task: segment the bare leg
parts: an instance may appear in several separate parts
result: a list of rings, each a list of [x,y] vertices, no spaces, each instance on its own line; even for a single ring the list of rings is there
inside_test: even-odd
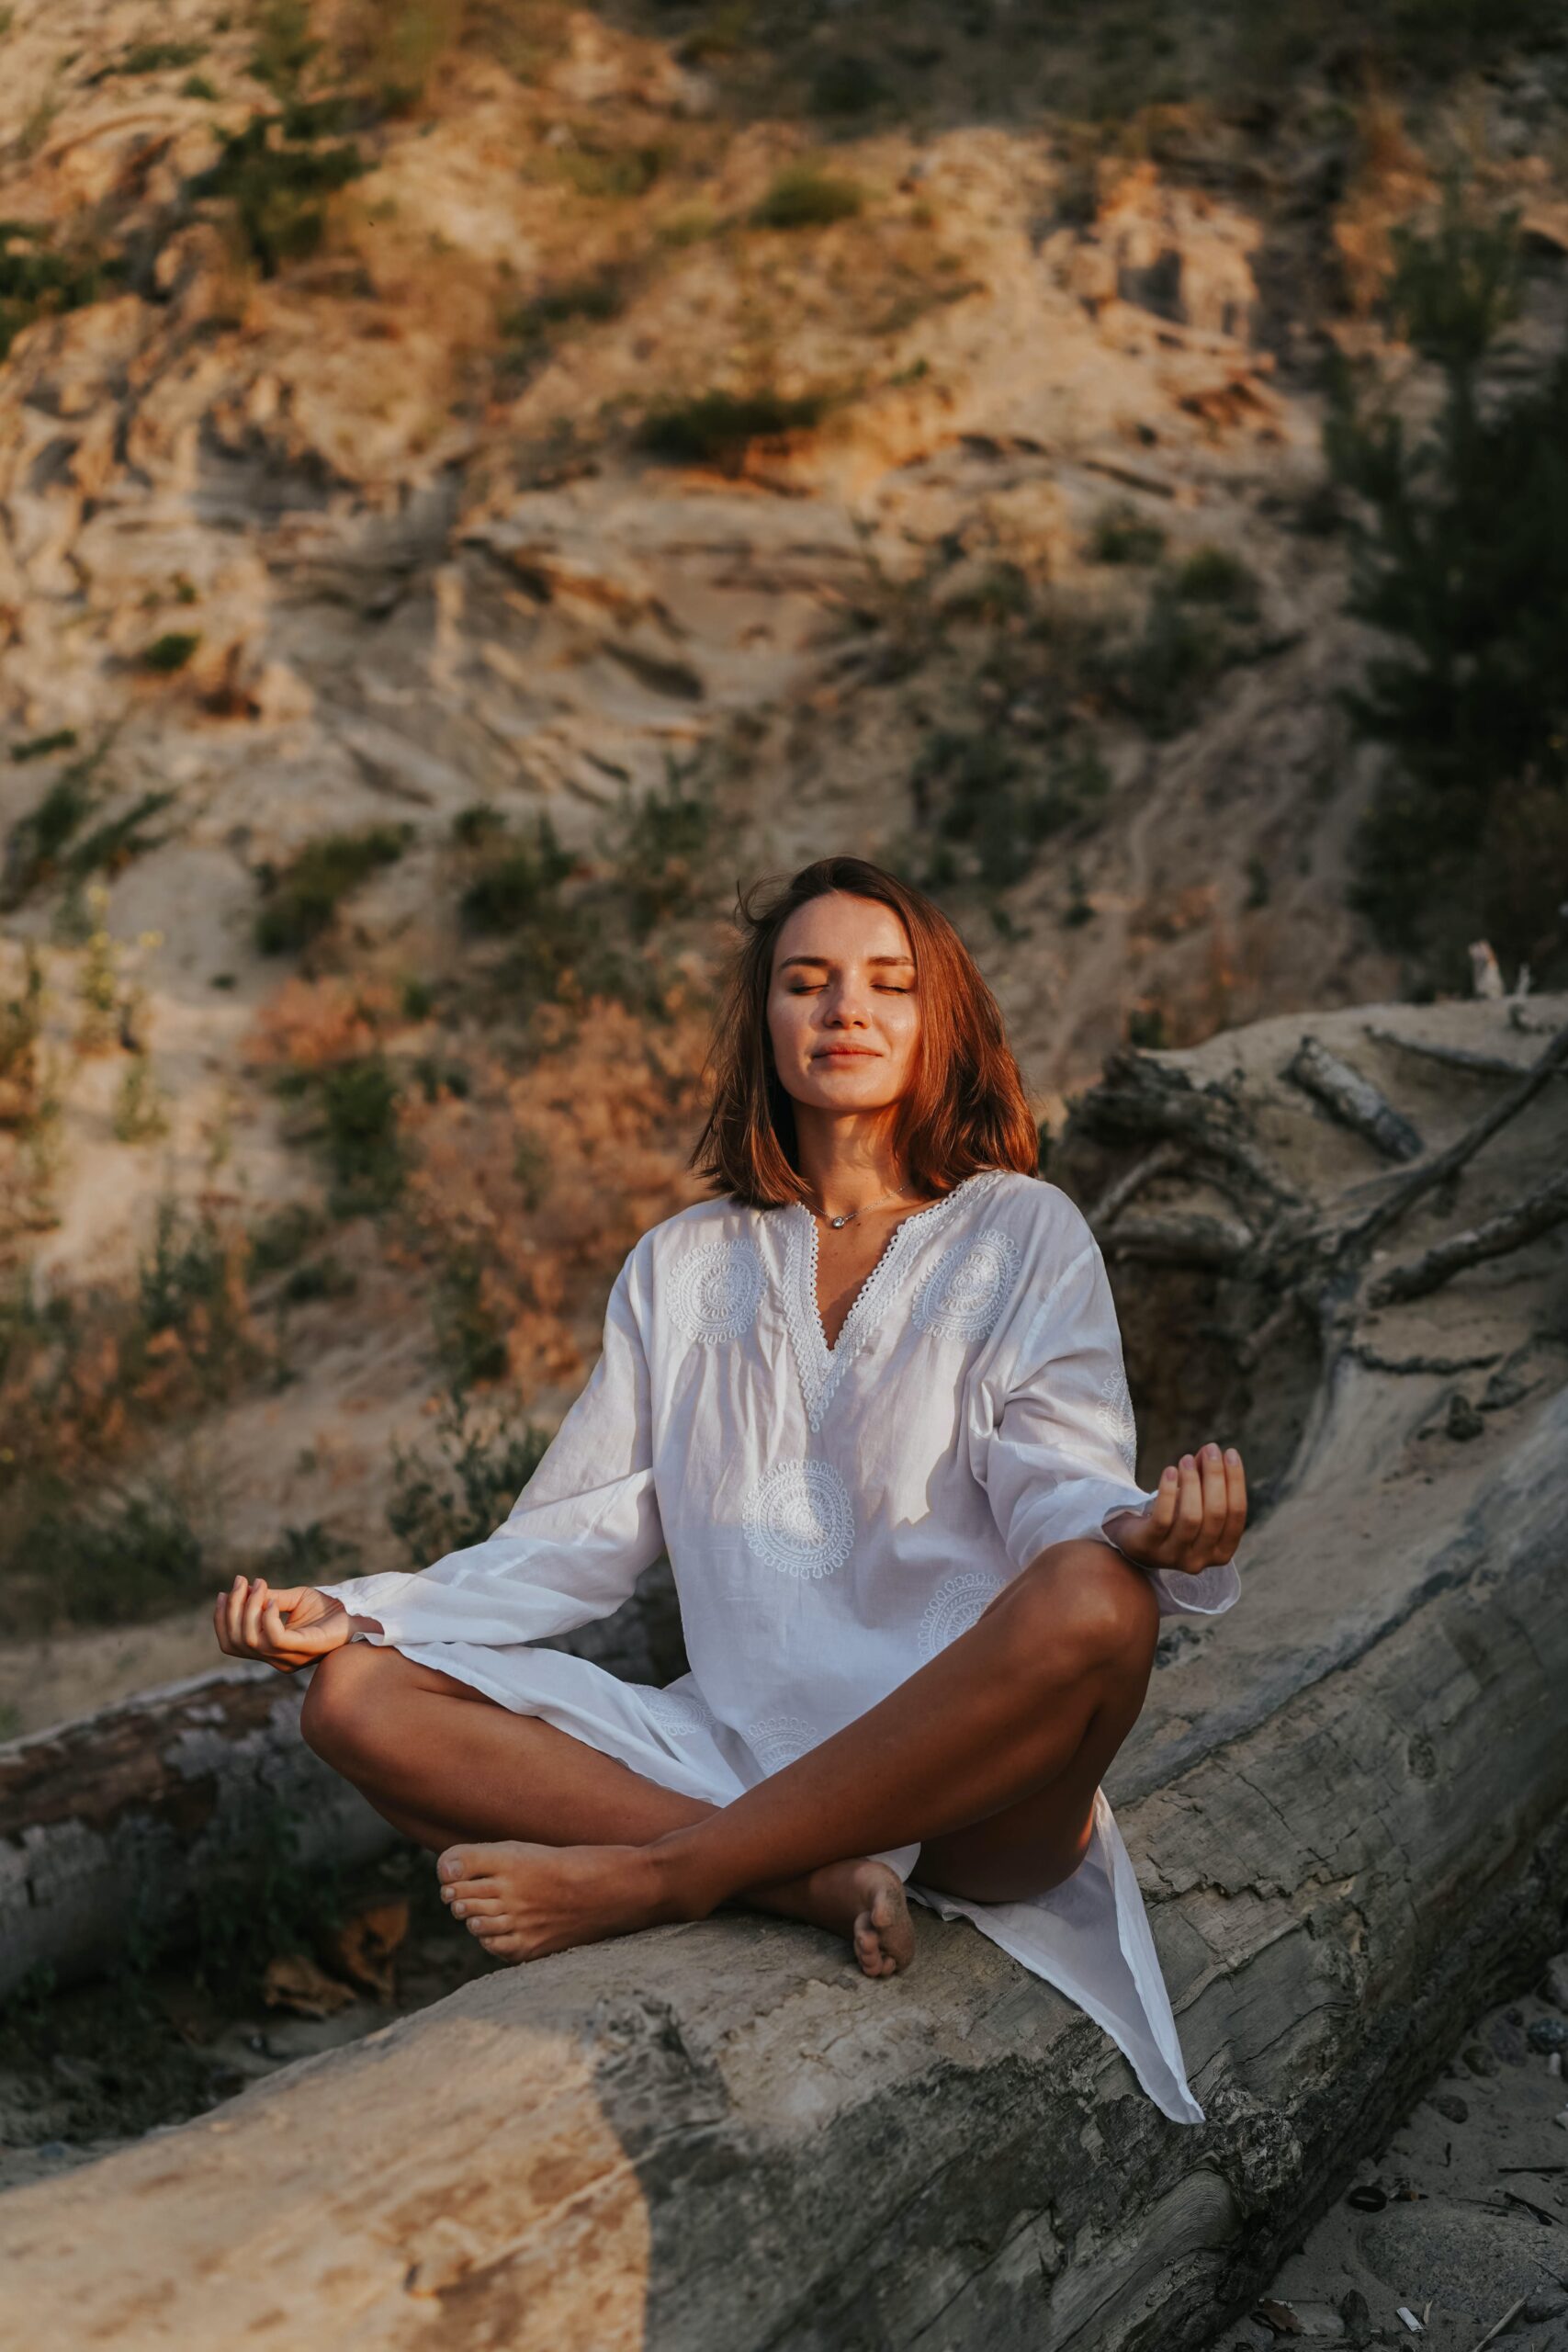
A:
[[[355,1644],[331,1654],[315,1668],[305,1700],[301,1729],[311,1747],[354,1783],[399,1832],[436,1852],[461,1839],[525,1838],[548,1845],[642,1845],[700,1821],[718,1808],[648,1781],[626,1765],[537,1718],[513,1713],[455,1678],[405,1657],[395,1649]],[[803,1873],[789,1883],[745,1890],[744,1905],[809,1921],[849,1938],[866,1973],[891,1973],[912,1955],[913,1939],[902,1883],[886,1864],[852,1857]],[[470,1930],[488,1942],[489,1914],[468,1906],[446,1883],[443,1894]]]
[[[523,1960],[663,1920],[701,1917],[746,1889],[787,1883],[836,1860],[921,1840],[921,1876],[954,1894],[998,1901],[1042,1891],[1076,1869],[1089,1840],[1094,1788],[1143,1703],[1157,1631],[1157,1601],[1150,1581],[1106,1544],[1089,1540],[1054,1546],[998,1594],[976,1625],[857,1720],[739,1799],[642,1845],[457,1845],[441,1858],[440,1871],[468,1909],[487,1920],[489,1949]]]

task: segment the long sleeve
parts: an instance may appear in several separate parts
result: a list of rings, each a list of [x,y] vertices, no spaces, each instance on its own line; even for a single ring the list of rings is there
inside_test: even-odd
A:
[[[321,1588],[355,1613],[377,1618],[385,1634],[362,1637],[377,1644],[455,1642],[495,1645],[535,1642],[609,1614],[630,1594],[640,1573],[659,1556],[664,1542],[652,1471],[650,1383],[642,1319],[646,1310],[644,1249],[639,1242],[624,1262],[608,1299],[600,1359],[503,1523],[482,1542],[445,1555],[421,1572],[378,1574]]]
[[[1005,1351],[989,1416],[972,1456],[1010,1558],[1021,1570],[1050,1544],[1074,1538],[1103,1536],[1103,1521],[1115,1510],[1145,1509],[1154,1495],[1135,1484],[1135,1433],[1114,1306],[1100,1250],[1080,1218],[1080,1244],[1043,1297],[1023,1310],[1015,1345]],[[1240,1580],[1234,1562],[1213,1566],[1195,1575],[1174,1569],[1146,1570],[1156,1587],[1161,1614],[1221,1614],[1239,1599]]]

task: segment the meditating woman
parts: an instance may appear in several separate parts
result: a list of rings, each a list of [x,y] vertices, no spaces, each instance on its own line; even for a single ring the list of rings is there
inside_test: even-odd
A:
[[[306,1589],[238,1577],[214,1611],[220,1645],[289,1671],[313,1661],[304,1736],[401,1832],[437,1852],[444,1899],[490,1952],[514,1962],[739,1903],[842,1933],[868,1977],[906,1968],[915,1951],[907,1893],[946,1917],[964,1916],[1102,2023],[1166,2114],[1200,2122],[1135,1877],[1100,1782],[1142,1707],[1161,1615],[1230,1608],[1247,1501],[1240,1457],[1210,1441],[1140,1488],[1117,1324],[1100,1254],[1078,1209],[1037,1173],[1038,1139],[997,1004],[956,929],[925,896],[867,861],[834,855],[747,893],[714,1041],[712,1109],[690,1159],[714,1190],[637,1240],[613,1283],[599,1362],[502,1526],[426,1568]],[[675,1576],[690,1670],[660,1690],[537,1643],[613,1611],[663,1551]]]

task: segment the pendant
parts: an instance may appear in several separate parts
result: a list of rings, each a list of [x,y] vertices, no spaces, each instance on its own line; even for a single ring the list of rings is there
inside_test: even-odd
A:
[[[858,1214],[858,1211],[851,1211],[828,1220],[833,1228],[838,1229]]]

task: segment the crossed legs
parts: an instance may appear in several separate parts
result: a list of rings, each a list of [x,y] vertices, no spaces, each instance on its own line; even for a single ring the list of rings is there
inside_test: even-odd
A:
[[[728,1805],[716,1806],[670,1792],[538,1718],[513,1714],[454,1679],[386,1650],[357,1644],[331,1654],[316,1668],[303,1713],[305,1737],[399,1828],[440,1853],[444,1897],[489,1951],[514,1961],[735,1903],[802,1917],[850,1937],[865,1973],[883,1975],[907,1963],[914,1947],[900,1881],[870,1852],[919,1840],[921,1882],[971,1900],[1003,1901],[1042,1892],[1072,1873],[1088,1849],[1097,1786],[1144,1702],[1157,1627],[1156,1598],[1146,1577],[1102,1543],[1055,1545],[999,1593],[975,1625],[866,1713]]]

